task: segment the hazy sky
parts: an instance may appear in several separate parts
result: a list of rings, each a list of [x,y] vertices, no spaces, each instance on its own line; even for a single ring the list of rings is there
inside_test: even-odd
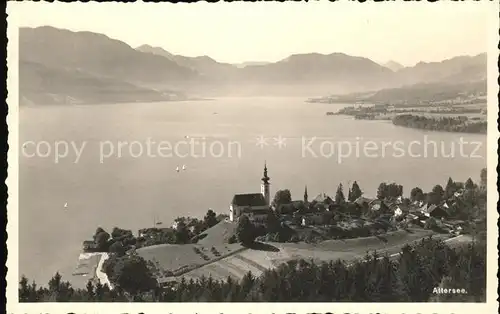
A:
[[[487,30],[491,15],[498,20],[498,8],[483,2],[475,3],[471,2],[459,3],[442,2],[430,4],[426,3],[331,3],[322,1],[305,3],[239,3],[153,4],[137,3],[131,4],[109,3],[7,3],[20,25],[33,27],[47,25],[74,30],[84,30],[98,32],[123,41],[134,47],[144,44],[161,47],[172,53],[190,56],[208,55],[221,62],[266,61],[277,61],[295,53],[317,52],[322,53],[343,52],[351,55],[367,57],[377,62],[396,61],[408,66],[421,61],[438,61],[462,54],[473,55],[487,51]],[[497,25],[493,25],[493,30],[499,29]]]

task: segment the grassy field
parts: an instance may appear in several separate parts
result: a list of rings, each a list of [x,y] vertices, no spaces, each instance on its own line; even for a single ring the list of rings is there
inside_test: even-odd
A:
[[[137,250],[137,254],[146,260],[153,262],[156,269],[155,274],[160,281],[165,281],[169,277],[173,276],[177,277],[185,273],[214,262],[237,252],[246,249],[237,243],[233,244],[220,243],[211,245],[201,244],[197,244],[175,245],[167,244],[145,247]]]
[[[436,235],[432,231],[420,229],[400,230],[378,236],[341,240],[329,240],[314,244],[302,243],[260,243],[250,248],[246,248],[237,243],[229,245],[226,241],[234,233],[235,224],[230,222],[222,222],[206,231],[196,244],[178,245],[159,245],[138,249],[137,253],[144,258],[151,261],[157,265],[158,270],[167,270],[174,273],[162,274],[158,271],[157,276],[160,282],[178,280],[182,277],[195,280],[203,276],[223,281],[229,277],[240,280],[249,270],[256,276],[262,274],[265,270],[274,268],[285,262],[295,259],[313,259],[318,262],[340,259],[348,262],[361,258],[366,254],[375,250],[381,253],[393,254],[399,252],[404,245],[432,235],[436,237],[446,237],[441,235]]]
[[[263,249],[248,249],[229,256],[213,263],[208,264],[184,275],[187,279],[191,278],[195,279],[203,276],[211,276],[215,279],[223,280],[230,276],[236,279],[240,279],[249,271],[257,276],[263,273],[267,269],[272,269],[287,261],[295,259],[304,259],[308,260],[313,259],[317,261],[327,261],[339,259],[350,261],[363,257],[366,253],[376,250],[381,253],[393,254],[399,252],[404,245],[421,239],[433,234],[430,230],[414,229],[409,232],[405,231],[397,231],[383,236],[362,238],[343,240],[335,240],[325,241],[318,244],[294,243],[266,243],[267,247]]]
[[[228,221],[222,221],[217,224],[211,228],[205,231],[198,236],[198,244],[205,245],[219,245],[222,243],[227,243],[230,237],[235,234],[237,225],[236,223]]]

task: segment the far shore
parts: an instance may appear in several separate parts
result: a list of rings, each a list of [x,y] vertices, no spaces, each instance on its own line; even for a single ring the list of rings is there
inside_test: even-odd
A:
[[[52,103],[48,104],[32,103],[26,103],[20,102],[20,107],[33,107],[56,106],[90,106],[113,105],[125,104],[148,103],[171,103],[193,101],[214,101],[216,98],[187,98],[185,99],[179,99],[171,100],[167,99],[161,100],[146,100],[128,101],[106,102],[97,102],[93,103],[89,102],[85,102],[77,103],[79,102],[71,103]]]

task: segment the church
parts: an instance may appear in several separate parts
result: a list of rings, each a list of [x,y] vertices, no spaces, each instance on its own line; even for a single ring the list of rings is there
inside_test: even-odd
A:
[[[235,194],[229,208],[229,217],[230,221],[237,221],[240,216],[247,215],[252,220],[258,220],[266,218],[270,210],[270,179],[267,172],[267,165],[265,162],[264,169],[264,174],[262,178],[261,189],[261,193]]]

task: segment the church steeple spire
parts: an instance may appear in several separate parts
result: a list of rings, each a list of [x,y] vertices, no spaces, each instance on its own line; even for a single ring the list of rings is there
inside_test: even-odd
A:
[[[307,185],[305,186],[304,197],[304,202],[307,203],[308,203],[308,198]]]
[[[270,182],[269,184],[270,179],[267,172],[267,164],[265,161],[264,169],[264,173],[262,178],[261,191],[266,201],[267,205],[271,204],[270,203]]]
[[[264,173],[262,179],[263,183],[265,184],[269,184],[269,182],[270,178],[268,177],[267,168],[267,164],[265,161],[264,169]]]

